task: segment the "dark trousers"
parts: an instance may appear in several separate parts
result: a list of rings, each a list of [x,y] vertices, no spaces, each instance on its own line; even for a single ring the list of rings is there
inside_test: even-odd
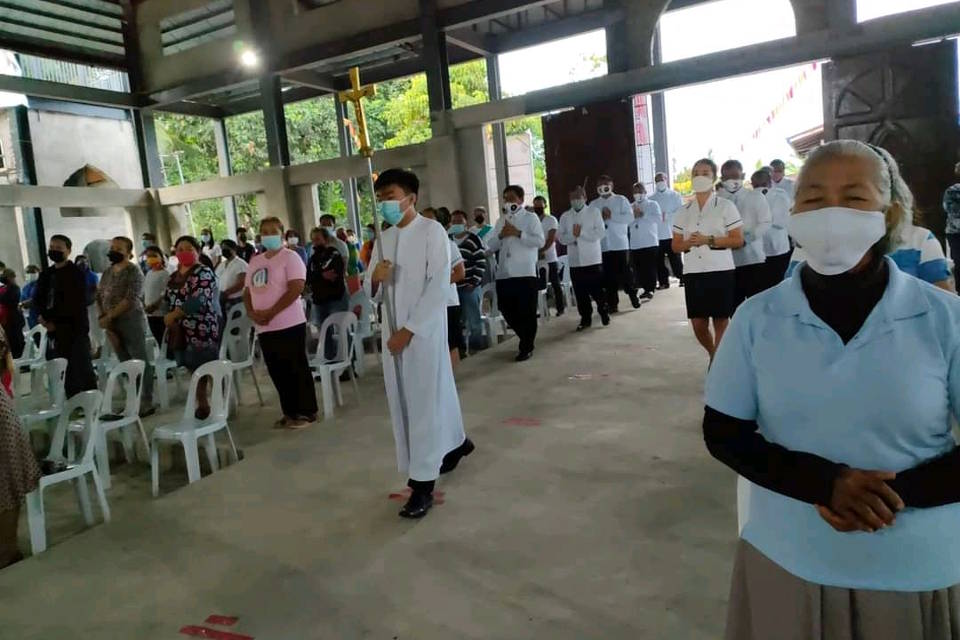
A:
[[[607,301],[604,286],[603,270],[599,264],[591,266],[571,268],[571,278],[578,309],[583,325],[588,326],[592,323],[593,308],[591,298],[596,304],[598,313],[602,314],[607,312]]]
[[[498,280],[496,284],[497,298],[499,309],[507,323],[519,338],[519,349],[521,353],[529,353],[534,350],[537,327],[537,318],[539,285],[537,277],[520,277]]]
[[[71,398],[79,392],[98,389],[97,377],[92,366],[91,347],[88,334],[75,335],[61,329],[53,332],[52,358],[65,358],[68,362],[64,387],[67,398]]]
[[[786,272],[789,266],[792,255],[792,250],[780,255],[768,257],[765,264],[767,273],[768,283],[768,288],[775,286],[784,280]]]
[[[765,290],[768,282],[766,263],[760,263],[758,264],[736,267],[735,273],[736,283],[736,305],[738,306],[748,298]]]
[[[645,293],[652,295],[655,291],[657,284],[657,261],[660,254],[660,250],[659,246],[656,246],[647,248],[631,250],[631,259],[634,277],[636,286],[643,289]]]
[[[547,269],[539,269],[540,276],[539,285],[541,290],[547,289],[548,280],[553,292],[555,304],[558,314],[562,313],[565,309],[565,302],[559,274],[559,262],[552,262],[547,264]]]
[[[307,360],[306,351],[306,324],[301,324],[291,328],[259,334],[259,341],[265,364],[278,393],[283,414],[290,418],[304,417],[313,419],[318,411],[318,407],[313,376]]]
[[[151,334],[156,341],[158,347],[162,344],[162,340],[166,329],[163,316],[148,316],[147,319],[148,324]],[[166,357],[166,354],[160,354],[165,357]]]
[[[636,296],[636,288],[633,282],[629,261],[630,253],[628,249],[623,251],[608,251],[603,253],[603,268],[604,286],[610,311],[616,311],[619,306],[619,291],[622,290],[632,297]]]
[[[683,264],[680,254],[675,253],[672,249],[672,239],[660,240],[659,249],[660,249],[657,261],[658,280],[660,287],[669,287],[669,272],[667,268],[667,262],[674,276],[682,281],[683,271]]]

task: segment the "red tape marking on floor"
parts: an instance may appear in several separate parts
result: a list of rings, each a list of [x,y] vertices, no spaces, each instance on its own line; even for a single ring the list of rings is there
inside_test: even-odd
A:
[[[239,618],[232,616],[210,615],[205,621],[205,623],[221,626],[232,626],[236,624]]]
[[[236,633],[218,630],[200,626],[191,626],[184,627],[180,630],[180,634],[195,637],[204,638],[212,640],[255,640],[253,637]]]
[[[405,502],[409,499],[412,491],[409,487],[400,492],[390,493],[387,499],[401,502]],[[445,492],[441,491],[433,491],[434,505],[440,505],[445,503]]]
[[[542,421],[539,419],[527,417],[512,417],[503,421],[503,424],[510,426],[534,427],[542,425]]]

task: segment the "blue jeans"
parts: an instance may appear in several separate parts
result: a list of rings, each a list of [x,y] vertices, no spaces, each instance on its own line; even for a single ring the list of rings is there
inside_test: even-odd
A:
[[[468,331],[468,340],[471,350],[480,350],[488,346],[483,336],[483,323],[481,317],[481,289],[476,287],[468,291],[464,288],[458,288],[458,292],[461,309],[461,319]]]
[[[311,319],[318,330],[322,328],[324,321],[331,315],[338,312],[344,312],[349,310],[349,298],[346,294],[343,298],[318,304],[314,302],[312,306]],[[325,344],[324,351],[326,359],[332,359],[336,357],[338,344],[333,331],[329,331],[325,337]]]

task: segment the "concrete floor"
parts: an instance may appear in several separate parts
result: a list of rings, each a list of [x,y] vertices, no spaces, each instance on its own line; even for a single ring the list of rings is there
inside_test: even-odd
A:
[[[277,400],[270,390],[265,410],[246,405],[234,428],[246,460],[188,487],[176,471],[163,478],[163,497],[150,499],[148,469],[135,464],[116,468],[112,493],[113,523],[83,531],[70,488],[51,495],[51,550],[0,572],[0,639],[64,638],[174,640],[183,626],[200,625],[212,614],[240,617],[230,631],[263,640],[376,638],[385,640],[518,639],[710,639],[721,636],[735,536],[734,476],[708,457],[701,440],[702,384],[707,362],[684,319],[681,290],[671,288],[641,310],[620,314],[609,328],[574,335],[575,313],[543,327],[534,360],[513,364],[514,340],[464,362],[457,377],[468,430],[478,451],[438,485],[446,499],[424,520],[410,523],[396,517],[401,503],[387,497],[405,486],[397,472],[379,368],[369,371],[361,386],[362,405],[345,386],[347,406],[334,421],[300,433],[271,431]]]

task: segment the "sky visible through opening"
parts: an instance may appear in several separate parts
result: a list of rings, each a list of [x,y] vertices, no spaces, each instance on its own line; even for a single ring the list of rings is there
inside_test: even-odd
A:
[[[739,158],[749,172],[758,162],[766,163],[775,157],[790,159],[794,156],[786,138],[822,125],[822,80],[819,66],[807,64],[666,91],[667,120],[670,170],[675,172],[690,166],[700,157],[710,154],[718,161]],[[721,0],[664,14],[661,20],[663,62],[710,54],[722,56],[724,50],[795,35],[795,18],[789,0]],[[500,55],[502,88],[507,95],[516,95],[606,74],[606,34],[601,30]],[[906,11],[947,4],[955,0],[857,0],[859,22]]]

